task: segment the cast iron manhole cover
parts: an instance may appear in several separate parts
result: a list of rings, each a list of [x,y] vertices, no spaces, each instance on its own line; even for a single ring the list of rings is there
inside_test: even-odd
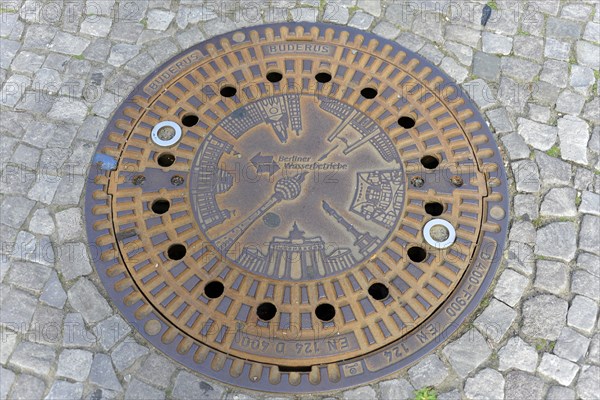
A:
[[[396,43],[347,27],[312,24],[282,24],[249,28],[213,38],[172,59],[145,79],[120,107],[104,133],[95,156],[86,197],[88,235],[94,251],[96,268],[107,290],[130,323],[157,348],[189,367],[221,381],[252,389],[277,392],[311,392],[338,389],[370,381],[411,364],[445,340],[477,305],[492,279],[502,253],[507,221],[507,187],[501,156],[488,127],[466,95],[432,64]]]

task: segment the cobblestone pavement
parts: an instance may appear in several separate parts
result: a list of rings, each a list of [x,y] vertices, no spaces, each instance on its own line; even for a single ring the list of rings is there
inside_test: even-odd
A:
[[[107,298],[87,255],[81,212],[85,173],[102,130],[121,100],[145,74],[170,57],[209,36],[262,22],[323,20],[369,30],[423,54],[463,85],[482,109],[503,148],[511,184],[511,226],[504,261],[488,297],[466,325],[435,352],[407,370],[374,384],[328,395],[338,399],[413,399],[415,390],[433,385],[440,399],[478,398],[537,399],[592,399],[600,396],[600,323],[597,316],[600,297],[600,5],[595,1],[493,1],[493,15],[484,29],[479,22],[484,2],[340,0],[336,2],[313,0],[258,2],[81,0],[77,1],[0,1],[1,133],[1,305],[0,399],[60,398],[191,399],[251,399],[276,398],[210,381],[165,358],[131,330]]]

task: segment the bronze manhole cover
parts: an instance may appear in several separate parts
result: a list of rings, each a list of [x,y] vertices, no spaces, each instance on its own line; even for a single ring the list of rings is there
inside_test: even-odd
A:
[[[105,287],[128,320],[155,346],[185,365],[218,380],[252,389],[279,392],[308,392],[332,390],[367,382],[409,365],[445,340],[477,305],[493,277],[502,253],[507,221],[507,185],[499,151],[483,119],[461,90],[428,61],[394,43],[364,32],[340,26],[304,24],[281,24],[244,29],[211,39],[170,60],[142,82],[117,111],[99,144],[86,198],[88,234],[94,245],[96,267]]]

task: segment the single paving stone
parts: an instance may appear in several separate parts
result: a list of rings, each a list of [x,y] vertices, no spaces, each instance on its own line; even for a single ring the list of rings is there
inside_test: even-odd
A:
[[[550,108],[545,106],[541,106],[534,103],[528,103],[529,113],[529,117],[533,120],[544,124],[548,123],[552,114]]]
[[[410,380],[415,389],[420,389],[429,386],[437,386],[443,382],[448,375],[448,369],[435,353],[426,357],[417,364],[408,370]]]
[[[545,185],[570,185],[572,174],[572,170],[571,165],[557,158],[550,156],[545,153],[538,151],[534,151],[535,159],[540,171],[540,176]]]
[[[596,277],[600,277],[600,257],[587,253],[580,253],[577,260],[577,266],[586,270],[590,274]]]
[[[437,65],[439,65],[442,60],[445,56],[437,47],[430,43],[427,43],[427,44],[423,46],[419,52],[420,54],[433,63]]]
[[[65,381],[56,380],[52,385],[48,394],[45,398],[47,400],[69,400],[82,398],[83,394],[83,383],[73,383]]]
[[[592,69],[587,67],[580,66],[580,65],[575,64],[571,66],[570,84],[573,89],[578,93],[583,95],[587,95],[589,88],[593,85],[595,81],[595,77]]]
[[[583,359],[590,343],[590,339],[567,327],[564,327],[557,341],[553,352],[558,356],[577,363]]]
[[[0,46],[3,50],[2,54],[0,57],[0,68],[4,69],[8,69],[10,66],[21,45],[19,42],[5,39],[1,37],[0,42]]]
[[[546,82],[538,82],[534,84],[521,84],[505,76],[503,76],[500,81],[500,86],[497,93],[497,97],[500,102],[507,107],[519,113],[524,112],[525,107],[532,93],[535,97],[539,97],[542,92],[539,88]],[[547,102],[555,101],[555,99],[548,98]],[[537,100],[541,103],[544,101]],[[557,92],[555,96],[559,96]]]
[[[111,353],[111,357],[114,364],[118,371],[121,372],[129,367],[134,364],[136,360],[145,355],[150,351],[147,348],[136,343],[132,338],[128,338],[117,346]]]
[[[587,169],[581,168],[577,168],[575,175],[574,184],[575,188],[579,190],[593,190],[594,186],[594,178],[595,176],[593,172]]]
[[[457,389],[451,390],[453,391],[438,394],[437,399],[440,400],[461,400],[461,396],[459,391]],[[413,399],[413,397],[409,397],[408,399]]]
[[[70,55],[81,55],[90,43],[90,40],[85,38],[80,37],[64,32],[60,31],[55,34],[53,41],[48,48],[53,51]]]
[[[372,32],[385,38],[389,39],[393,39],[397,37],[400,31],[396,26],[384,20],[376,25]]]
[[[469,47],[465,45],[459,43],[451,42],[445,42],[445,49],[454,54],[460,63],[469,67],[472,63],[473,55],[473,50]]]
[[[375,16],[375,17],[379,17],[381,14],[381,5],[379,1],[365,0],[358,0],[357,5],[359,8]]]
[[[533,86],[533,90],[531,93],[532,98],[538,103],[550,106],[554,106],[558,97],[560,90],[558,87],[553,84],[546,82],[540,81],[532,84]],[[522,86],[521,88],[517,87],[517,88],[513,90],[519,90],[523,91]],[[526,89],[532,85],[525,85]]]
[[[566,88],[568,81],[569,66],[566,62],[553,60],[549,60],[544,63],[543,69],[540,75],[541,80],[552,84],[561,88]],[[561,111],[557,109],[557,111],[564,112],[566,111]]]
[[[55,351],[51,347],[41,344],[40,344],[25,341],[18,344],[11,357],[9,364],[28,370],[40,375],[47,375],[55,358]]]
[[[483,336],[475,329],[471,329],[458,339],[445,347],[442,352],[458,375],[463,378],[480,365],[491,355],[491,350]]]
[[[15,373],[12,371],[3,367],[0,367],[0,399],[4,400],[8,398],[8,394],[15,379]]]
[[[547,225],[537,231],[535,254],[541,256],[557,258],[569,262],[574,256],[577,249],[577,229],[574,223],[570,222],[555,222]]]
[[[84,120],[88,111],[87,105],[81,101],[72,98],[64,97],[59,97],[53,105],[52,108],[48,114],[48,117],[59,120],[76,124],[81,124]]]
[[[20,196],[6,196],[3,200],[1,205],[2,213],[2,223],[19,229],[28,216],[35,203],[36,202]]]
[[[90,371],[93,357],[92,353],[84,350],[74,349],[64,349],[61,353],[59,357],[57,371],[57,376],[68,378],[81,382],[86,380]]]
[[[581,249],[585,250],[598,255],[600,254],[600,242],[598,239],[600,223],[600,217],[592,215],[584,215],[581,225],[581,228],[579,234],[579,245]]]
[[[47,209],[43,208],[35,211],[30,221],[29,226],[29,230],[35,234],[47,235],[51,235],[55,229],[54,222]]]
[[[473,62],[473,71],[472,71],[475,76],[483,78],[487,80],[494,81],[498,81],[500,76],[501,61],[499,57],[482,52],[476,51],[474,55]]]
[[[561,294],[567,291],[569,287],[569,267],[563,263],[549,260],[537,260],[536,265],[536,278],[534,283],[534,287],[557,295]]]
[[[57,272],[52,271],[52,272],[42,291],[42,293],[39,299],[42,302],[56,308],[61,309],[66,301],[67,297],[66,293],[63,288],[58,278]]]
[[[516,133],[512,133],[502,137],[502,142],[507,150],[508,154],[510,160],[516,160],[525,159],[529,158],[530,154],[530,150],[528,146],[520,135]]]
[[[171,376],[176,370],[176,366],[168,359],[159,354],[151,353],[141,366],[137,373],[137,377],[154,385],[165,388],[169,386]]]
[[[149,29],[163,31],[167,29],[175,16],[173,12],[156,9],[148,11],[147,18],[147,28]]]
[[[474,324],[481,332],[495,343],[499,343],[506,334],[512,324],[517,316],[516,311],[502,302],[495,299],[492,299],[490,303],[479,317],[475,320]]]
[[[544,52],[545,57],[558,60],[564,61],[568,61],[569,59],[571,48],[571,44],[567,42],[561,41],[553,38],[547,37]]]
[[[598,306],[596,302],[584,296],[576,295],[573,299],[567,315],[567,325],[573,327],[590,334],[593,332],[596,321],[598,310]],[[588,284],[593,284],[593,282],[588,282]]]
[[[94,355],[89,376],[89,382],[102,388],[117,391],[121,391],[122,387],[115,373],[109,355],[99,353]]]
[[[486,368],[473,377],[468,379],[465,383],[464,390],[465,396],[470,399],[478,400],[489,399],[504,399],[504,391],[505,381],[502,375],[498,372],[490,368]]]
[[[539,191],[541,185],[539,177],[539,173],[536,163],[530,160],[524,160],[512,163],[512,168],[515,178],[517,190],[520,192],[527,192],[534,193]]]
[[[600,364],[600,333],[596,333],[592,339],[591,338],[591,343],[587,356],[588,361],[595,364]]]
[[[37,292],[41,291],[48,280],[52,271],[49,267],[34,263],[13,261],[8,277],[7,283],[10,283],[21,288]]]
[[[64,210],[55,214],[59,241],[64,242],[83,238],[83,223],[80,208],[69,208],[71,209]]]
[[[520,274],[510,269],[506,269],[502,274],[499,279],[494,290],[494,297],[513,307],[520,301],[521,297],[529,282],[527,278]]]
[[[355,13],[351,19],[348,24],[349,26],[365,30],[369,28],[372,23],[374,19],[375,18],[371,15],[359,11]]]
[[[485,53],[499,54],[506,55],[510,54],[513,46],[513,38],[502,35],[497,34],[490,32],[482,32],[482,48]]]
[[[530,245],[521,243],[511,242],[509,244],[507,260],[509,267],[529,277],[533,272],[535,264],[535,257],[533,249]]]
[[[77,205],[80,200],[85,182],[85,179],[81,176],[71,176],[67,175],[62,177],[57,189],[56,194],[54,198],[53,203],[59,205]]]
[[[175,380],[172,393],[173,398],[180,400],[193,400],[201,398],[209,400],[216,399],[214,400],[221,399],[225,389],[217,384],[210,384],[202,380],[198,377],[182,369],[178,374]]]
[[[578,115],[583,108],[585,102],[585,98],[581,95],[568,90],[564,90],[559,96],[557,100],[556,107],[556,111],[561,112],[559,113]]]
[[[382,398],[385,399],[412,400],[414,397],[414,389],[410,383],[405,379],[399,378],[401,379],[395,379],[382,382],[379,383],[379,387]]]
[[[469,96],[482,110],[490,107],[496,104],[496,100],[494,95],[491,89],[484,80],[480,79],[475,79],[462,85],[463,90],[467,92]]]
[[[15,107],[15,106],[27,91],[32,81],[27,77],[22,75],[18,75],[14,74],[6,82],[2,90],[2,95],[0,98],[0,104],[9,107]]]
[[[8,329],[3,329],[2,345],[0,348],[0,364],[5,365],[8,359],[11,355],[17,343],[17,333],[12,331]],[[2,383],[0,378],[0,388]],[[18,329],[14,325],[13,328]]]
[[[84,278],[80,278],[71,288],[68,292],[68,298],[71,305],[76,311],[80,312],[87,323],[95,323],[107,317],[112,314],[112,310],[104,298],[90,281]]]
[[[599,42],[600,40],[600,23],[596,22],[588,22],[586,25],[585,31],[584,32],[583,39],[593,42]]]
[[[89,16],[81,23],[80,32],[84,34],[103,38],[109,35],[112,24],[112,19],[95,15],[93,16]]]
[[[165,393],[162,391],[144,383],[134,378],[129,384],[125,393],[125,400],[160,400],[165,398]]]
[[[600,392],[600,367],[594,366],[590,366],[586,365],[582,367],[582,371],[577,381],[576,389],[579,397],[584,400],[588,400],[597,399]]]
[[[535,242],[536,235],[536,231],[534,225],[529,221],[518,221],[513,224],[510,230],[509,240],[517,242],[526,243],[531,243]]]
[[[26,260],[45,265],[50,265],[54,264],[54,252],[49,238],[45,236],[38,238],[26,231],[21,231],[17,236],[14,246],[12,256],[13,258]]]
[[[576,3],[572,3],[570,4],[568,3],[563,6],[561,13],[561,17],[578,20],[585,21],[588,19],[590,14],[592,10],[592,6],[586,4]]]
[[[578,39],[581,35],[581,26],[577,22],[553,17],[549,17],[547,21],[546,26],[546,35],[551,37],[567,39]]]
[[[517,35],[514,39],[513,50],[515,55],[539,61],[543,59],[544,47],[544,40],[541,38],[530,36]]]
[[[572,389],[560,386],[551,386],[546,396],[546,400],[575,400],[575,393]]]
[[[579,212],[587,214],[600,215],[600,195],[589,191],[583,191],[581,198],[581,203],[579,207]]]
[[[555,340],[559,337],[561,329],[565,326],[568,306],[568,302],[552,295],[541,294],[530,298],[523,303],[522,310],[522,326],[521,331],[528,336],[550,340]]]
[[[11,288],[10,290],[6,290],[1,294],[7,296],[1,301],[2,307],[0,314],[0,325],[6,326],[18,331],[29,325],[35,311],[36,303],[37,303],[35,298],[29,294],[15,288]]]
[[[325,9],[323,16],[323,20],[326,21],[335,23],[340,24],[347,24],[349,17],[349,13],[348,8],[334,4],[328,4]]]
[[[578,270],[573,273],[571,280],[571,291],[574,293],[580,294],[600,302],[600,277],[592,275],[586,271]]]
[[[377,397],[377,395],[375,391],[372,387],[368,386],[365,386],[355,389],[343,392],[343,398],[346,400],[356,400],[373,399]]]
[[[546,151],[552,147],[556,140],[558,129],[555,127],[539,123],[523,118],[518,118],[518,133],[524,139],[526,143],[539,150]]]
[[[67,244],[60,245],[57,250],[57,271],[68,281],[78,278],[78,277],[90,274],[92,270],[87,253],[87,248],[85,244],[81,243],[65,243]]]
[[[498,352],[499,360],[499,370],[504,371],[513,368],[529,372],[534,372],[536,368],[538,360],[538,354],[534,347],[529,345],[519,337],[516,336],[509,339],[505,346]]]
[[[584,41],[578,41],[576,44],[576,54],[578,63],[585,66],[595,69],[599,69],[600,63],[600,46]]]
[[[83,55],[87,60],[105,63],[109,54],[111,46],[111,42],[107,39],[103,37],[92,40],[92,42],[84,52]]]
[[[503,73],[512,78],[518,81],[526,82],[530,82],[540,73],[541,66],[535,63],[525,60],[521,58],[513,57],[503,57],[501,60],[501,68]]]
[[[33,342],[41,343],[42,344],[55,345],[60,344],[62,340],[62,332],[61,332],[64,313],[60,310],[55,309],[44,305],[39,305],[34,314],[31,324],[27,333],[27,338]]]
[[[104,350],[108,350],[111,348],[131,331],[129,324],[122,319],[119,315],[116,314],[97,324],[95,328],[95,335],[98,339],[101,346]]]
[[[486,114],[492,125],[496,133],[503,133],[510,132],[514,131],[514,127],[506,109],[502,108],[497,109],[488,111]]]
[[[445,39],[455,41],[466,45],[475,48],[478,46],[479,41],[481,37],[481,31],[469,28],[462,25],[446,25]]]
[[[133,58],[139,53],[140,49],[139,45],[122,44],[118,44],[113,46],[111,50],[110,55],[108,59],[108,63],[116,67],[118,67],[126,63]]]
[[[17,378],[12,389],[10,398],[16,400],[25,400],[38,399],[42,398],[44,392],[46,388],[44,381],[34,376],[26,374],[21,374],[17,376]]]
[[[594,100],[589,101],[585,107],[583,115],[584,118],[596,124],[600,124],[600,97],[596,96],[592,99]],[[600,88],[600,83],[599,86]]]
[[[542,379],[528,373],[519,371],[513,371],[506,376],[505,395],[504,399],[509,400],[538,399],[543,399],[544,383]]]
[[[93,333],[87,330],[82,316],[78,313],[68,313],[65,318],[63,332],[63,347],[93,347],[96,343],[96,338]]]
[[[545,353],[542,358],[537,370],[539,374],[549,379],[554,380],[560,384],[568,387],[573,381],[579,369],[578,365],[557,356],[551,354]]]
[[[542,216],[572,217],[577,215],[577,208],[575,202],[577,193],[575,189],[568,187],[562,188],[552,188],[546,195],[542,203],[540,212]]]

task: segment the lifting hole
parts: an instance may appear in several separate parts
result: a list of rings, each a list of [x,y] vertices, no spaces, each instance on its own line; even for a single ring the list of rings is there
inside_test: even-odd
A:
[[[435,157],[433,156],[427,155],[423,157],[422,157],[420,161],[423,166],[427,169],[435,169],[439,164],[439,160]]]
[[[335,316],[336,312],[334,307],[330,304],[324,303],[326,304],[321,304],[315,308],[315,313],[317,317],[317,318],[321,320],[322,321],[328,321],[332,320]]]
[[[170,207],[170,203],[168,200],[162,199],[158,199],[153,202],[151,206],[152,211],[156,214],[163,214],[169,211]]]
[[[220,91],[221,96],[229,98],[235,96],[237,92],[237,90],[235,87],[231,86],[228,85],[221,88]]]
[[[209,298],[214,299],[219,297],[223,294],[224,290],[224,286],[221,282],[217,281],[211,281],[205,285],[204,290],[205,295]]]
[[[427,254],[424,248],[415,246],[416,247],[413,247],[409,248],[407,253],[409,258],[414,262],[418,262],[417,263],[421,262],[425,260],[427,256]]]
[[[180,244],[174,244],[169,247],[167,251],[167,254],[170,260],[181,260],[186,254],[186,249],[184,245]]]
[[[387,298],[389,294],[389,290],[384,284],[380,283],[374,283],[369,287],[368,292],[375,300],[383,300]]]
[[[406,129],[409,129],[414,127],[416,122],[412,117],[406,116],[401,116],[398,120],[398,124],[402,127]]]
[[[426,213],[432,216],[438,216],[442,214],[444,209],[443,205],[441,203],[437,202],[431,202],[425,204],[425,209]]]
[[[326,72],[320,72],[315,75],[315,79],[319,82],[322,83],[327,83],[331,81],[332,79],[332,75]]]
[[[175,156],[173,154],[167,153],[163,153],[161,154],[160,154],[157,160],[158,164],[162,167],[168,167],[174,164],[175,160]]]
[[[274,71],[272,72],[267,73],[266,78],[269,82],[275,83],[280,81],[283,79],[283,75],[279,72]]]
[[[277,309],[275,305],[271,303],[261,303],[257,308],[257,312],[256,310],[257,315],[261,320],[268,321],[274,318],[277,312]]]
[[[195,125],[199,122],[199,118],[197,115],[191,114],[187,114],[183,116],[181,120],[182,124],[187,127],[191,127]]]
[[[368,88],[364,88],[361,90],[361,94],[364,98],[371,99],[372,99],[376,97],[378,93],[378,91],[374,88],[366,87]]]

